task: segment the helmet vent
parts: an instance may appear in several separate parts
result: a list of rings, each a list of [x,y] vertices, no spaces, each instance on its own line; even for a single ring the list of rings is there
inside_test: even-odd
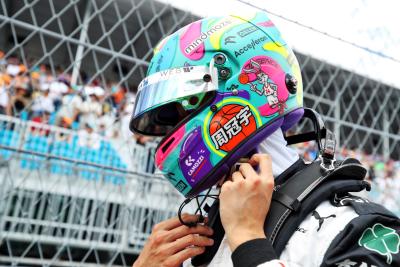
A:
[[[161,150],[164,154],[170,146],[175,140],[175,137],[173,137],[169,139],[166,144],[162,146]]]

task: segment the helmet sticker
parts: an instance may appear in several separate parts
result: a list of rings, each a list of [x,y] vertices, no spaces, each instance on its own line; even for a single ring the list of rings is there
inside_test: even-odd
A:
[[[187,184],[185,183],[181,180],[179,180],[177,184],[176,183],[175,188],[180,192],[186,191],[184,190],[187,188]]]
[[[232,23],[232,21],[228,19],[214,25],[204,32],[201,32],[201,21],[191,24],[183,35],[181,36],[180,43],[181,52],[188,58],[192,60],[200,60],[204,55],[204,42],[215,33],[219,31]]]
[[[247,27],[237,32],[238,35],[243,38],[244,37],[258,30],[259,28],[253,25],[249,27]]]
[[[267,36],[262,36],[262,37],[255,39],[251,39],[251,41],[243,46],[243,47],[239,49],[234,52],[236,58],[237,58],[242,55],[249,51],[254,51],[257,47],[259,45],[263,43],[264,42],[269,40]]]
[[[212,117],[210,124],[209,132],[215,149],[225,151],[223,152],[228,152],[234,148],[238,144],[249,135],[257,129],[255,118],[249,106],[245,106],[237,104],[229,104],[220,108],[218,112]]]
[[[182,146],[179,156],[179,165],[186,180],[192,186],[198,183],[198,179],[196,178],[201,178],[211,170],[213,166],[211,165],[210,158],[210,151],[206,147],[203,141],[201,134],[201,127],[199,126],[193,131],[188,135]]]
[[[203,135],[206,145],[217,155],[223,157],[228,152],[235,148],[237,145],[251,134],[256,131],[258,127],[262,124],[261,118],[257,109],[247,101],[241,98],[225,98],[215,106],[219,109],[215,112],[209,111],[205,119],[203,129]],[[242,90],[238,92],[246,92]]]
[[[230,36],[226,36],[224,39],[224,45],[231,44],[235,44],[236,42],[236,36],[232,35],[228,35]]]
[[[260,96],[265,96],[268,103],[260,107],[259,108],[261,116],[270,116],[276,113],[283,114],[286,107],[286,101],[289,95],[286,86],[282,82],[281,78],[284,76],[284,72],[280,68],[278,64],[272,59],[266,56],[257,56],[246,62],[238,79],[241,84],[246,84],[250,86],[250,90],[256,93]],[[270,73],[279,73],[273,77]]]

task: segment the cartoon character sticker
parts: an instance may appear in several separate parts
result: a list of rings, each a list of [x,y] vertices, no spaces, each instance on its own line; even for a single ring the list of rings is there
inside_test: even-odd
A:
[[[276,113],[283,114],[286,107],[286,100],[288,99],[289,95],[284,81],[285,73],[273,59],[266,56],[257,56],[246,62],[239,77],[239,82],[242,84],[246,84],[250,86],[250,90],[261,96],[266,96],[267,104],[258,107],[261,115],[264,116],[270,116]]]

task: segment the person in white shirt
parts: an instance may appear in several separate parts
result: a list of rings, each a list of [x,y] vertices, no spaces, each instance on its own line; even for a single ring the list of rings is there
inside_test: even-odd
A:
[[[32,104],[31,109],[34,113],[34,114],[38,114],[44,112],[52,113],[56,110],[55,109],[53,98],[50,97],[50,93],[48,89],[44,89],[46,90],[42,90],[41,94],[34,99]]]

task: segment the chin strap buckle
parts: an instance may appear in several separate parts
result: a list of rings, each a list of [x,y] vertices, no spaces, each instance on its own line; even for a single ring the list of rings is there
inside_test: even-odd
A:
[[[322,149],[320,155],[321,163],[320,165],[324,170],[329,171],[334,169],[334,164],[336,160],[335,158],[335,154],[336,142],[334,134],[333,134],[330,130],[326,129],[326,134],[324,139],[325,141]]]

